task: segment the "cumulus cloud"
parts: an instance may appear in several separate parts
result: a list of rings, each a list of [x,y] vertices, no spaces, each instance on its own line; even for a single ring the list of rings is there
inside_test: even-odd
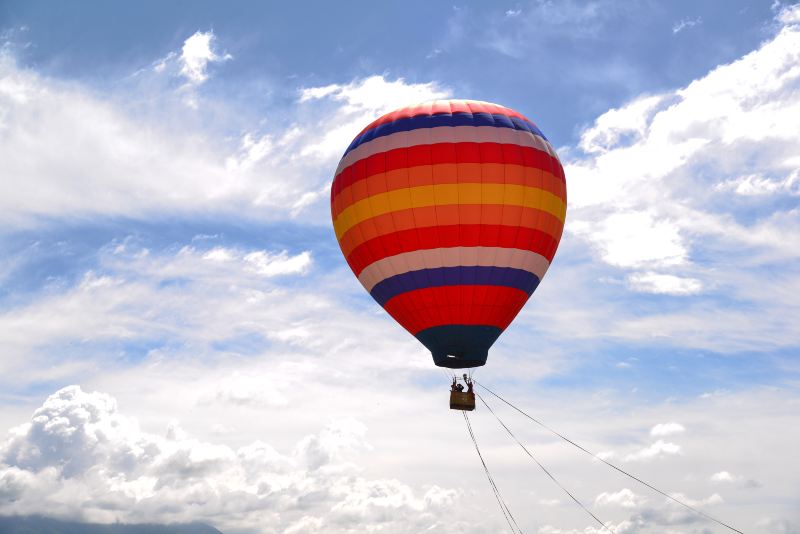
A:
[[[366,446],[364,425],[353,419],[335,420],[317,434],[304,437],[290,453],[282,453],[260,440],[238,448],[200,441],[172,429],[164,437],[140,430],[136,421],[120,412],[115,399],[105,394],[85,391],[72,385],[52,394],[34,414],[30,422],[12,430],[0,449],[0,495],[0,514],[44,514],[97,522],[163,522],[201,520],[213,523],[222,528],[240,528],[261,525],[259,532],[302,532],[322,526],[329,532],[347,532],[364,521],[391,529],[403,523],[421,529],[435,522],[437,513],[458,499],[458,491],[434,486],[419,491],[397,480],[369,479],[361,476],[357,468],[345,460],[354,451]]]
[[[777,17],[778,21],[782,23],[787,25],[800,24],[800,4],[793,4],[782,7]]]
[[[226,54],[220,55],[213,50],[213,44],[216,38],[212,31],[204,32],[198,31],[186,39],[182,47],[180,58],[180,73],[186,78],[188,82],[197,85],[205,82],[208,78],[207,68],[210,63],[219,63],[233,58],[230,54]]]
[[[699,499],[693,499],[681,493],[673,493],[671,496],[691,506],[698,507],[721,504],[725,501],[718,493],[714,493],[705,498]]]
[[[800,248],[800,211],[796,210],[799,139],[789,117],[800,115],[800,97],[795,89],[800,78],[800,26],[780,18],[776,35],[742,58],[718,67],[681,88],[653,95],[644,95],[601,115],[583,132],[578,148],[566,151],[564,160],[569,192],[569,214],[559,255],[568,261],[552,271],[537,292],[538,299],[549,298],[546,312],[533,311],[529,320],[544,332],[628,340],[661,339],[664,343],[728,352],[748,350],[762,351],[797,345],[794,325],[800,318],[800,308],[791,296],[800,284],[800,273],[793,267]],[[630,306],[631,295],[620,295],[619,287],[638,293],[681,297],[685,304],[674,308],[654,305],[655,299],[637,299],[637,306]],[[586,307],[606,309],[602,316],[584,311]],[[747,307],[729,306],[730,298]]]
[[[604,506],[613,505],[625,508],[634,508],[642,504],[646,499],[636,494],[628,488],[623,488],[622,490],[615,492],[604,492],[598,495],[595,499],[595,505],[600,506]]]
[[[673,422],[667,423],[660,423],[654,426],[650,431],[650,435],[657,437],[672,435],[685,432],[685,427],[679,423]]]
[[[730,482],[734,481],[734,477],[727,471],[722,471],[715,473],[711,476],[711,480],[715,482]]]
[[[658,440],[648,446],[629,454],[625,457],[625,461],[647,461],[662,457],[676,455],[681,453],[681,447],[678,445],[670,442],[666,442],[662,440]]]
[[[572,219],[569,228],[599,246],[604,260],[614,265],[633,266],[635,261],[618,260],[619,254],[609,254],[606,243],[631,239],[632,226],[644,225],[652,239],[645,249],[665,251],[665,259],[686,262],[691,252],[691,236],[699,234],[750,246],[757,244],[743,220],[739,223],[736,208],[715,202],[714,191],[734,190],[747,181],[754,187],[770,188],[762,178],[755,178],[747,170],[790,177],[796,169],[797,137],[784,119],[800,111],[800,99],[792,88],[800,74],[797,68],[800,33],[794,26],[788,25],[759,49],[728,65],[723,65],[680,90],[641,98],[601,116],[582,134],[580,146],[590,157],[567,161]],[[725,231],[732,223],[743,225],[740,231]]]
[[[720,471],[711,475],[709,480],[716,484],[724,484],[722,485],[735,484],[741,488],[750,489],[755,489],[761,487],[761,483],[754,479],[745,477],[741,475],[737,475],[733,474],[728,471]]]
[[[645,211],[618,212],[597,223],[586,221],[577,221],[571,226],[571,230],[578,235],[587,237],[596,244],[603,260],[612,265],[621,267],[660,266],[680,265],[686,261],[687,249],[680,235],[678,226],[674,222],[667,220],[657,220],[654,215]]]

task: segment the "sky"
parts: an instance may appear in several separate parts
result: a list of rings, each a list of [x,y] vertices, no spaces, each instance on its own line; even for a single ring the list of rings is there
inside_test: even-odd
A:
[[[800,534],[800,387],[800,5],[777,1],[354,2],[203,2],[66,2],[0,1],[0,512],[99,522],[206,522],[229,534],[396,532],[508,533],[460,414],[447,408],[448,380],[421,344],[391,320],[360,286],[341,256],[330,222],[329,189],[338,160],[354,136],[370,121],[398,107],[437,98],[465,98],[499,103],[526,114],[548,136],[565,166],[569,202],[564,237],[548,275],[474,377],[531,414],[606,459],[748,534]],[[489,396],[496,413],[551,472],[617,534],[728,532],[567,446]],[[482,405],[470,417],[485,460],[524,533],[593,534],[602,530],[532,462]]]

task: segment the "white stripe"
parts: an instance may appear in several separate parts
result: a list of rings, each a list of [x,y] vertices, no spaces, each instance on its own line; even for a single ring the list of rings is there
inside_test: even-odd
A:
[[[531,251],[513,248],[499,247],[452,247],[444,248],[418,250],[387,257],[372,263],[363,270],[358,278],[367,291],[371,291],[374,286],[383,280],[396,275],[423,269],[463,266],[485,266],[508,267],[525,270],[534,274],[541,280],[549,267],[549,261],[541,255]]]
[[[503,127],[483,126],[443,126],[432,128],[424,128],[408,131],[404,131],[376,138],[359,146],[341,159],[336,171],[336,175],[351,164],[375,154],[395,149],[413,146],[441,143],[455,143],[468,142],[483,143],[490,142],[506,144],[514,144],[533,148],[547,153],[557,159],[555,151],[547,140],[530,132]]]

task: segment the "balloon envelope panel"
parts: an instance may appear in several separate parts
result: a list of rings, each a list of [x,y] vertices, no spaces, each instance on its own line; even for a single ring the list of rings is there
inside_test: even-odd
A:
[[[331,190],[331,210],[335,234],[348,264],[368,292],[396,320],[431,351],[436,365],[454,368],[481,366],[486,362],[488,350],[534,292],[552,261],[562,234],[566,210],[566,185],[563,169],[551,144],[534,124],[519,113],[499,105],[475,101],[445,100],[399,109],[372,122],[353,140],[339,163]]]

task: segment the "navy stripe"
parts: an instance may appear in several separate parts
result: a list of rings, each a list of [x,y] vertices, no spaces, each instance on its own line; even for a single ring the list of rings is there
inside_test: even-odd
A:
[[[488,356],[488,350],[498,338],[502,332],[499,328],[487,325],[442,325],[429,328],[418,332],[415,337],[431,351],[434,361],[437,366],[457,369],[481,366],[485,364]]]
[[[452,114],[448,113],[429,115],[421,115],[400,119],[380,125],[367,131],[355,138],[345,152],[345,155],[360,145],[376,138],[400,132],[424,128],[431,128],[445,126],[487,126],[502,127],[525,131],[532,133],[546,139],[543,133],[531,122],[515,117],[511,117],[500,114],[459,112]]]
[[[540,281],[536,275],[526,270],[506,267],[482,266],[458,266],[428,269],[423,269],[400,274],[385,279],[374,286],[370,293],[373,298],[382,306],[393,297],[406,292],[422,288],[461,285],[484,285],[512,287],[523,291],[530,295],[534,292]]]

